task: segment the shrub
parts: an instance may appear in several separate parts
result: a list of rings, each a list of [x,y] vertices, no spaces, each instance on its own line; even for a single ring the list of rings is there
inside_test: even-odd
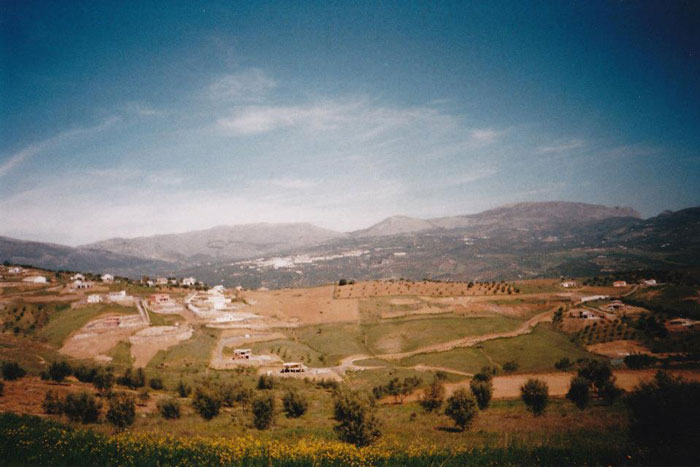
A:
[[[262,430],[269,428],[273,423],[275,412],[275,399],[273,395],[258,397],[253,401],[252,405],[253,421],[254,425],[257,429]]]
[[[290,390],[285,395],[283,398],[283,407],[287,417],[290,418],[297,418],[305,414],[309,406],[307,398],[296,391]]]
[[[583,410],[590,404],[590,381],[580,376],[571,378],[570,387],[565,397],[575,404],[579,409]]]
[[[149,385],[152,389],[157,390],[162,390],[164,386],[161,378],[154,378],[156,377],[149,379]]]
[[[180,418],[180,405],[177,401],[173,399],[163,400],[158,402],[157,406],[160,413],[163,418],[168,419],[176,419]]]
[[[622,390],[616,386],[613,379],[608,379],[610,380],[605,381],[598,390],[598,395],[603,399],[604,403],[608,405],[612,405],[622,394]]]
[[[521,397],[523,401],[534,416],[540,416],[544,411],[548,402],[548,386],[544,381],[530,378],[521,388]]]
[[[54,362],[49,366],[48,370],[48,374],[51,380],[58,382],[62,382],[64,379],[72,374],[72,369],[68,363],[64,361]]]
[[[655,364],[657,360],[656,358],[650,355],[644,354],[632,354],[624,357],[624,362],[628,368],[633,369],[641,369],[649,367]]]
[[[193,406],[199,415],[206,420],[210,420],[216,416],[219,412],[222,404],[217,394],[202,388],[197,388],[194,395]]]
[[[2,366],[2,371],[3,379],[10,381],[16,380],[26,375],[26,371],[18,363],[14,362],[4,362]]]
[[[42,403],[42,408],[45,414],[60,415],[63,411],[63,404],[56,391],[50,390],[46,392],[45,397]]]
[[[402,382],[398,378],[394,378],[384,385],[376,386],[373,390],[373,394],[376,399],[379,399],[385,395],[390,395],[394,397],[395,403],[402,403],[406,396],[410,394],[422,381],[420,378],[414,377],[406,377]]]
[[[109,400],[109,408],[106,415],[107,420],[120,431],[134,423],[135,415],[135,403],[134,399],[131,395],[124,393],[114,393]]]
[[[133,389],[144,387],[146,383],[146,376],[144,371],[141,367],[134,371],[130,368],[128,368],[123,375],[118,378],[117,381],[118,384]]]
[[[359,447],[367,446],[373,443],[381,434],[379,427],[379,423],[375,415],[375,407],[366,396],[355,392],[345,391],[337,393],[334,402],[334,419],[339,423],[334,428],[340,439],[345,442],[351,443]]]
[[[74,369],[73,375],[81,382],[88,383],[92,383],[97,372],[97,368],[93,367],[88,367],[84,365],[80,365]]]
[[[674,378],[663,372],[658,372],[653,381],[641,383],[627,398],[627,404],[631,411],[630,422],[630,430],[633,440],[650,454],[652,463],[667,465],[697,465],[697,437],[700,432],[700,383],[685,381],[679,378]]]
[[[445,395],[444,382],[436,376],[435,380],[427,387],[424,390],[419,402],[425,411],[430,412],[438,410],[442,405]]]
[[[108,394],[111,390],[114,384],[114,377],[113,373],[109,370],[104,368],[99,368],[96,373],[93,377],[92,383],[95,388],[102,394]]]
[[[70,421],[76,422],[80,421],[85,424],[96,422],[99,417],[101,405],[94,396],[85,392],[79,393],[71,393],[66,396],[63,403],[63,411]]]
[[[150,394],[148,390],[144,388],[139,392],[138,397],[140,404],[138,405],[146,405],[147,403],[150,399]]]
[[[180,397],[188,397],[191,393],[192,390],[190,386],[185,383],[182,380],[178,383],[177,387],[177,391]]]
[[[347,280],[345,279],[340,279],[338,283],[339,286],[343,286],[347,285]]]
[[[608,364],[595,360],[588,360],[584,362],[584,364],[578,371],[578,375],[585,378],[590,381],[593,387],[597,394],[606,381],[610,380],[612,376],[612,372],[610,367]]]
[[[477,403],[472,395],[463,389],[459,389],[451,396],[447,400],[445,414],[452,419],[459,428],[463,431],[469,427],[475,418],[478,412]]]
[[[269,390],[274,388],[275,384],[275,380],[273,376],[263,375],[261,375],[258,380],[257,387],[257,389],[262,390]]]
[[[514,360],[506,362],[503,365],[503,370],[508,373],[511,373],[515,371],[519,368],[519,364],[515,361]]]
[[[561,371],[565,371],[569,369],[574,365],[568,357],[564,357],[558,361],[554,365],[556,369]]]
[[[493,385],[492,381],[484,382],[486,381],[481,381],[471,380],[470,385],[471,391],[476,399],[479,409],[483,410],[487,408],[489,404],[492,397],[493,391]]]

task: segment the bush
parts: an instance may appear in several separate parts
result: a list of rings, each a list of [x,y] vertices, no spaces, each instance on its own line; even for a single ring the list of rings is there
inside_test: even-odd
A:
[[[109,400],[109,408],[106,415],[107,420],[120,431],[134,423],[135,415],[135,403],[134,399],[131,395],[124,393],[114,393]]]
[[[68,363],[64,361],[59,362],[54,362],[49,366],[48,371],[49,378],[53,381],[61,383],[64,379],[72,374],[72,368]]]
[[[459,428],[463,431],[471,425],[478,412],[477,403],[473,396],[464,389],[460,389],[447,399],[445,414],[452,419]]]
[[[190,386],[185,383],[181,380],[178,384],[177,387],[177,391],[180,397],[189,397],[189,394],[190,396],[192,390]]]
[[[554,365],[556,369],[562,371],[566,371],[570,369],[573,365],[573,363],[568,357],[564,357],[558,361]]]
[[[571,378],[570,387],[565,397],[575,404],[579,409],[583,410],[590,404],[590,381],[580,376]]]
[[[99,417],[101,405],[94,396],[85,392],[79,393],[71,393],[66,396],[63,403],[63,411],[70,421],[76,422],[80,421],[85,424],[96,422]]]
[[[373,389],[373,394],[376,399],[379,399],[385,395],[390,395],[394,397],[395,403],[402,403],[406,396],[410,394],[415,388],[421,384],[422,380],[416,377],[407,377],[402,381],[397,378],[392,378],[387,384],[374,387]]]
[[[367,446],[373,443],[381,434],[379,427],[379,423],[375,415],[375,408],[367,396],[354,392],[345,391],[337,393],[334,402],[334,419],[339,423],[334,428],[340,439],[345,442],[351,443],[359,447]]]
[[[157,390],[162,390],[164,386],[161,378],[151,378],[149,381],[149,385],[152,389]]]
[[[347,285],[347,280],[345,279],[340,279],[338,283],[339,286],[343,286]]]
[[[42,403],[42,408],[45,414],[60,415],[63,411],[63,404],[56,391],[50,390],[46,392],[45,397]]]
[[[503,364],[503,370],[507,373],[511,373],[515,371],[519,368],[519,364],[515,361],[508,361]]]
[[[596,393],[599,393],[600,389],[606,381],[610,380],[612,376],[612,372],[610,366],[606,363],[595,360],[587,360],[584,364],[578,371],[578,375],[590,381]]]
[[[108,394],[111,390],[114,384],[114,377],[113,373],[109,370],[104,368],[99,368],[93,377],[92,382],[93,386],[103,395]]]
[[[438,410],[442,405],[445,395],[444,382],[436,376],[435,380],[427,387],[424,390],[419,402],[425,411],[430,412]]]
[[[476,399],[479,409],[483,410],[488,407],[493,393],[493,384],[490,380],[489,382],[472,380],[470,384],[471,391]]]
[[[216,416],[217,416],[220,410],[222,403],[217,394],[202,388],[197,388],[194,395],[193,406],[199,415],[206,420],[210,420]]]
[[[263,375],[261,375],[258,380],[257,387],[257,389],[262,390],[269,390],[274,388],[275,384],[275,380],[273,376]]]
[[[521,388],[521,397],[523,401],[534,416],[540,416],[544,411],[548,402],[548,386],[544,381],[530,378]]]
[[[616,386],[613,379],[606,380],[602,385],[598,390],[598,394],[607,405],[611,405],[622,395],[622,390]]]
[[[169,399],[167,400],[162,400],[158,402],[157,407],[162,417],[166,419],[180,419],[180,403],[173,399]]]
[[[78,381],[86,383],[92,383],[97,372],[97,368],[93,367],[88,367],[84,365],[80,365],[74,369],[74,375]]]
[[[275,412],[275,399],[273,395],[258,397],[252,402],[253,424],[257,429],[262,430],[269,428],[273,423]]]
[[[650,355],[644,354],[632,354],[624,357],[624,362],[627,367],[631,369],[640,369],[647,368],[655,364],[657,360],[656,358]]]
[[[14,362],[4,362],[2,366],[2,371],[3,379],[10,381],[16,380],[25,376],[26,372],[18,363]]]
[[[627,404],[631,411],[630,422],[630,431],[633,439],[639,446],[650,454],[652,463],[667,465],[697,465],[698,435],[700,428],[700,383],[685,381],[679,378],[674,378],[663,372],[658,372],[653,381],[641,383],[627,398]]]
[[[308,406],[308,399],[296,391],[290,390],[283,396],[283,407],[287,417],[290,418],[298,418],[306,413]]]
[[[118,378],[117,381],[118,384],[133,389],[144,387],[146,383],[146,376],[144,371],[141,367],[134,371],[130,368],[128,368],[123,375]]]

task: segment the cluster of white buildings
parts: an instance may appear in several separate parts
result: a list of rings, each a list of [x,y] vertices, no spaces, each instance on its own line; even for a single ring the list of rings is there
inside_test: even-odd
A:
[[[358,257],[370,253],[369,250],[353,250],[332,255],[318,256],[300,255],[283,257],[261,258],[252,260],[248,260],[232,263],[233,266],[239,266],[243,268],[256,269],[258,270],[266,268],[281,269],[289,269],[294,268],[300,265],[309,264],[316,262],[321,262],[350,257]]]

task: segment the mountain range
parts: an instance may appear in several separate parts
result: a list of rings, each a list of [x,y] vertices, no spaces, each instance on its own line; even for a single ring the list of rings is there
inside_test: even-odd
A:
[[[250,287],[263,286],[276,287],[325,283],[347,276],[359,279],[393,277],[491,280],[559,274],[585,274],[632,268],[694,267],[700,265],[700,208],[692,208],[644,219],[633,209],[567,202],[545,202],[508,205],[475,214],[427,219],[398,216],[388,218],[366,229],[349,232],[337,232],[305,223],[234,225],[183,233],[134,238],[115,238],[76,247],[25,241],[0,236],[0,260],[49,268],[113,273],[134,277],[145,275],[193,275],[210,283],[239,284]]]

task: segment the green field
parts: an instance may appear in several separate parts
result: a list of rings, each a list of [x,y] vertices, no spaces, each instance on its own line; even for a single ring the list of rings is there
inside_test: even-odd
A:
[[[121,341],[106,354],[112,358],[112,364],[119,367],[127,368],[132,366],[134,360],[131,354],[131,345],[129,342]]]
[[[154,369],[158,368],[166,372],[175,372],[191,374],[201,373],[204,374],[208,367],[213,352],[219,339],[220,331],[206,328],[198,328],[193,334],[191,338],[167,349],[159,351],[151,360],[146,367]]]
[[[462,317],[451,314],[447,315],[391,320],[386,320],[373,324],[364,326],[367,339],[367,347],[372,354],[393,353],[411,351],[425,346],[458,339],[471,336],[509,331],[515,329],[522,321],[498,315],[490,317]]]
[[[79,329],[93,319],[102,314],[131,314],[136,313],[136,309],[112,304],[102,304],[73,309],[70,308],[58,311],[51,315],[49,321],[38,333],[39,337],[45,340],[52,345],[57,347],[61,347],[66,338],[74,331]]]
[[[484,365],[493,365],[500,366],[504,363],[513,360],[519,364],[518,372],[554,371],[554,363],[562,358],[567,357],[573,361],[582,358],[596,358],[569,340],[564,334],[554,331],[550,324],[540,324],[534,328],[531,333],[511,338],[503,338],[485,342],[477,347],[456,348],[445,352],[438,352],[417,355],[404,359],[399,362],[401,366],[411,366],[419,364],[446,367],[461,371],[472,373],[478,372]]]
[[[325,362],[320,359],[321,355],[317,351],[302,343],[286,339],[279,339],[270,341],[259,342],[252,345],[253,354],[270,354],[277,355],[284,361],[291,361],[302,362],[308,366],[315,367],[325,366]]]

